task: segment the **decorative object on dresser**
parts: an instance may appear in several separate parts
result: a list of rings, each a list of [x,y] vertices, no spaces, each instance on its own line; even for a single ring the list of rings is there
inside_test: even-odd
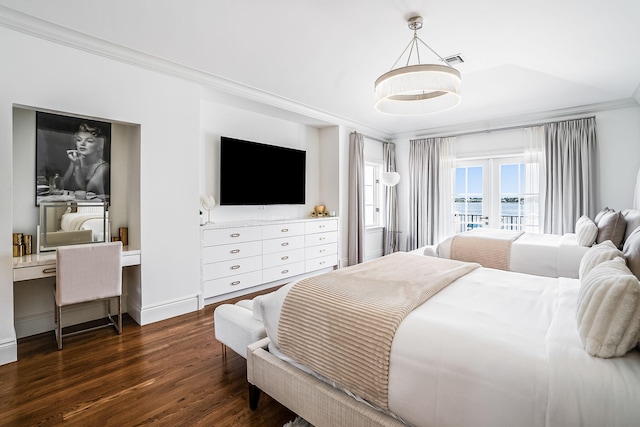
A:
[[[332,268],[338,266],[338,218],[304,219],[285,221],[268,221],[245,224],[240,223],[220,224],[203,227],[201,237],[202,263],[201,274],[203,299],[225,300],[231,294],[237,295],[252,292],[253,288],[261,285],[265,287],[276,286],[294,278]]]
[[[211,195],[207,195],[209,196],[201,196],[201,203],[202,207],[207,211],[208,218],[207,216],[207,221],[204,225],[213,224],[211,220],[211,211],[215,208],[216,204],[216,202],[213,196]]]

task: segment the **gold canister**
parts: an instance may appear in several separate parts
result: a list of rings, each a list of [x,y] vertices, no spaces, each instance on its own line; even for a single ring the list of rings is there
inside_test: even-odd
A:
[[[20,257],[24,255],[24,246],[21,244],[18,245],[14,244],[13,247],[13,256],[16,257]]]
[[[13,233],[13,245],[22,245],[23,243],[23,234],[21,233]]]
[[[31,255],[32,253],[32,235],[25,235],[23,236],[24,246],[24,255]]]
[[[120,240],[119,236],[111,236],[111,242],[115,242],[120,241]]]
[[[123,227],[119,228],[119,234],[120,242],[121,240],[123,246],[127,246],[128,244],[128,228],[126,227]]]

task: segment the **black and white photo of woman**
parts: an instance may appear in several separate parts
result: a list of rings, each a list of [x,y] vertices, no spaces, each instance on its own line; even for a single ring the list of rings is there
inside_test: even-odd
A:
[[[81,190],[100,196],[108,194],[109,163],[104,160],[104,154],[105,138],[98,127],[93,127],[86,123],[81,123],[77,131],[74,135],[75,149],[67,149],[67,155],[69,159],[69,165],[62,179],[62,187],[67,190],[72,190],[76,191]]]

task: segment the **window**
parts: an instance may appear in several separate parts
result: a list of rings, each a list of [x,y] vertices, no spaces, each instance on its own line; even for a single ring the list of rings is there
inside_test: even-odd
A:
[[[364,209],[365,227],[373,227],[382,226],[382,216],[381,212],[382,198],[382,190],[379,178],[382,170],[382,164],[369,162],[365,162],[364,173],[365,173],[364,196],[364,201],[365,205]]]
[[[453,194],[454,230],[459,232],[482,227],[539,232],[539,194],[537,165],[524,163],[522,156],[510,157],[457,161]]]

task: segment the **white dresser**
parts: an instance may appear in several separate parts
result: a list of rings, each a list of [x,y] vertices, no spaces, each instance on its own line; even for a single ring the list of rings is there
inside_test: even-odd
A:
[[[338,263],[338,219],[334,217],[280,221],[271,221],[244,223],[222,223],[203,227],[201,233],[201,275],[203,300],[217,301],[233,296],[253,292],[253,287],[270,284],[274,286],[308,275],[337,267]]]

